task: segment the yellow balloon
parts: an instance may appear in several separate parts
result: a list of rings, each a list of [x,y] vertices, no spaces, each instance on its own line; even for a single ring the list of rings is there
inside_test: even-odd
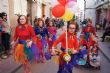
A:
[[[60,18],[63,19],[64,21],[68,21],[72,20],[72,19],[74,15],[71,11],[67,10],[66,9],[65,14]]]

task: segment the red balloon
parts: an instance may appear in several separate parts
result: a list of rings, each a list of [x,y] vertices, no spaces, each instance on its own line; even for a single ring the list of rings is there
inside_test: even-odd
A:
[[[68,1],[69,0],[58,0],[59,3],[65,6]]]
[[[65,14],[65,7],[63,5],[59,4],[55,6],[54,6],[52,10],[52,14],[56,17],[60,17],[63,16],[64,12]]]

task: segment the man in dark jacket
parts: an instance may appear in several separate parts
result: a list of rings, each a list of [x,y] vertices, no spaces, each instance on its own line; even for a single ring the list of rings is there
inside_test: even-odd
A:
[[[101,36],[102,40],[103,43],[106,36],[110,36],[110,21],[108,25],[109,26],[105,29],[105,33],[104,31],[102,38]]]

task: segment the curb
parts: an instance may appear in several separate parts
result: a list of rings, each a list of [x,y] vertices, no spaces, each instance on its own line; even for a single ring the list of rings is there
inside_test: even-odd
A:
[[[19,66],[9,73],[15,73],[23,66],[21,65]]]
[[[100,48],[99,50],[103,55],[110,64],[110,59]]]

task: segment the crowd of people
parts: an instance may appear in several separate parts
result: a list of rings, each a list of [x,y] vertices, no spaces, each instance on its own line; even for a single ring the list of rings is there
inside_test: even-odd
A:
[[[92,22],[93,21],[89,19],[86,23],[86,26],[82,28],[82,31],[80,36],[80,40],[77,39],[77,35],[79,28],[77,22],[74,20],[67,22],[67,31],[60,35],[58,39],[57,36],[57,30],[65,25],[64,21],[61,19],[50,19],[48,16],[46,19],[42,18],[35,18],[34,23],[34,27],[32,27],[31,22],[30,23],[28,18],[29,16],[21,15],[19,16],[17,22],[18,20],[18,25],[17,25],[15,30],[13,39],[10,42],[10,28],[8,25],[7,20],[6,13],[1,13],[0,16],[0,52],[2,52],[1,58],[7,58],[7,57],[10,53],[10,45],[14,47],[11,48],[14,48],[14,53],[13,51],[14,58],[16,63],[21,63],[24,69],[24,72],[27,73],[32,73],[30,64],[34,62],[41,63],[45,63],[46,60],[50,60],[52,57],[53,56],[58,55],[59,57],[59,68],[58,73],[72,73],[72,68],[77,65],[90,65],[94,61],[96,61],[96,57],[95,59],[94,56],[97,57],[98,55],[98,48],[97,41],[94,39],[97,37],[95,27],[93,27]],[[57,50],[57,46],[60,42],[61,44],[61,48]],[[11,42],[11,44],[9,43]]]
[[[11,43],[12,47],[13,45],[15,49],[14,50],[14,58],[17,63],[22,63],[25,73],[31,73],[30,67],[30,63],[33,63],[31,62],[36,61],[38,63],[45,63],[45,61],[51,59],[52,47],[53,44],[56,39],[57,29],[61,28],[64,24],[64,23],[63,20],[57,19],[58,20],[54,19],[51,19],[47,17],[45,20],[41,18],[36,18],[34,21],[34,27],[31,26],[28,22],[28,20],[26,16],[22,15],[20,17],[19,15],[18,22],[18,26],[16,27],[14,37],[12,42]],[[63,24],[61,24],[62,22]]]

